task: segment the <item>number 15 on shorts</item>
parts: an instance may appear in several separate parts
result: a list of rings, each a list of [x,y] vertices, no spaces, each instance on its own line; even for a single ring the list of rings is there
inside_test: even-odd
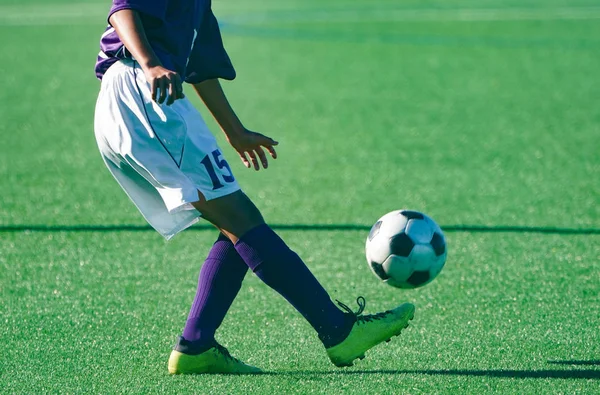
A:
[[[217,149],[211,152],[211,154],[207,154],[202,160],[201,162],[205,167],[209,175],[213,185],[213,190],[217,190],[225,186],[224,185],[218,175],[215,169],[215,165],[218,169],[222,170],[226,169],[226,171],[219,172],[222,177],[223,182],[230,183],[235,181],[233,174],[229,165],[225,159],[222,156],[221,152]]]

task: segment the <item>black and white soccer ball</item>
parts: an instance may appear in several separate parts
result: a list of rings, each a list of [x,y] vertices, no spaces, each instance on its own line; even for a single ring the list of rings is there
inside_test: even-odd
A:
[[[445,238],[441,229],[435,221],[423,213],[407,210],[398,210],[386,214],[373,225],[366,242],[366,255],[369,266],[375,275],[385,283],[398,288],[417,288],[429,283],[440,273],[446,261],[447,254]]]

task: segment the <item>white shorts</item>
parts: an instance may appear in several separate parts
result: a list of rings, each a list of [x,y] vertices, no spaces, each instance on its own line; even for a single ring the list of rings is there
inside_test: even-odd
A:
[[[191,204],[199,200],[199,193],[209,200],[230,194],[240,189],[212,134],[199,113],[187,99],[180,99],[170,106],[157,104],[151,100],[151,90],[139,65],[128,59],[116,63],[109,68],[103,78],[95,112],[95,133],[98,145],[105,164],[150,225],[167,239],[195,223],[201,215]]]

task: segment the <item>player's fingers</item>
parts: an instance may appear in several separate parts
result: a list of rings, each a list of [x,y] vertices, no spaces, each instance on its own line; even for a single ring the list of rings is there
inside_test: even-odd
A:
[[[248,150],[248,154],[255,170],[259,171],[259,165],[257,157],[254,151],[252,150],[250,150],[249,152]]]
[[[261,147],[258,147],[255,151],[258,156],[260,159],[260,161],[264,169],[267,169],[268,167],[268,161],[264,151]]]
[[[238,151],[238,153],[245,167],[250,168],[250,163],[247,158],[245,152],[241,151]]]
[[[151,86],[151,96],[153,101],[156,101],[157,97],[158,80],[156,78],[152,80],[150,84]]]
[[[161,85],[162,85],[161,80],[160,78],[156,78],[154,81],[155,86],[155,90],[154,101],[158,103],[159,103],[161,91],[162,90]]]
[[[183,84],[179,74],[175,74],[175,82],[176,82],[175,86],[177,95],[176,96],[175,100],[178,99],[183,99],[185,96],[183,92]]]
[[[162,103],[161,98],[162,93],[163,95],[164,88],[164,84],[162,78],[158,78],[154,81],[156,81],[156,88],[155,101],[158,103]]]
[[[176,86],[176,82],[173,78],[168,84],[168,96],[167,103],[165,103],[169,106],[173,104],[174,102],[178,97],[178,89]]]
[[[260,137],[259,144],[263,146],[274,145],[278,145],[279,143],[273,139],[269,137],[262,135],[260,135]]]
[[[161,104],[165,101],[167,93],[168,81],[166,78],[160,78],[159,83],[160,92],[159,95],[158,99],[158,103]]]
[[[265,146],[265,147],[270,154],[273,159],[277,159],[277,154],[275,148],[272,146]]]

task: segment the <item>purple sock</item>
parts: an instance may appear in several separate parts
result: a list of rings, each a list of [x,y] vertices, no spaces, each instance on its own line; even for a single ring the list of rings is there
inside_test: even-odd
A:
[[[236,251],[232,242],[222,234],[220,234],[201,269],[199,277],[197,292],[190,311],[183,333],[183,338],[189,342],[193,342],[196,353],[209,348],[214,344],[214,335],[216,330],[222,322],[228,310],[240,289],[248,267]]]
[[[286,299],[302,314],[318,333],[319,337],[326,347],[330,347],[342,341],[348,334],[352,326],[354,317],[350,317],[335,306],[328,294],[297,254],[291,250],[268,225],[264,224],[251,230],[240,238],[235,247],[239,254],[255,274],[264,282],[279,293]]]

